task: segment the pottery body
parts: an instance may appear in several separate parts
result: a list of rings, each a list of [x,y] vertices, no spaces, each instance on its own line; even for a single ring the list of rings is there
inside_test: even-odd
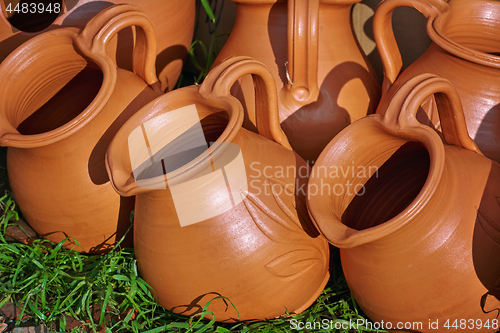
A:
[[[63,4],[63,11],[52,24],[43,31],[47,31],[62,27],[72,27],[83,28],[91,18],[104,9],[116,3],[138,5],[150,18],[156,31],[157,45],[156,69],[163,90],[170,90],[174,87],[181,72],[183,61],[187,55],[192,40],[195,16],[195,0],[139,0],[106,0],[102,1],[90,0],[65,0]],[[40,33],[21,32],[13,27],[2,13],[0,17],[0,62],[11,52],[24,42]],[[134,38],[131,30],[124,30],[110,43],[111,57],[117,56],[118,66],[125,69],[132,70],[132,61],[130,55],[134,44]],[[2,8],[4,11],[4,4],[2,0]]]
[[[358,0],[326,1],[319,0],[305,1],[257,1],[238,0],[236,21],[230,36],[215,62],[216,64],[233,55],[250,56],[264,63],[270,68],[279,91],[279,109],[280,123],[292,146],[306,161],[313,161],[335,134],[352,122],[375,110],[379,97],[379,83],[370,65],[361,50],[353,33],[351,23],[351,8]],[[252,116],[254,107],[253,86],[250,77],[245,77],[233,91],[248,112],[244,126],[251,130],[255,128],[255,120]]]
[[[342,187],[346,189],[342,194],[339,190],[323,196],[309,196],[308,205],[311,217],[322,234],[334,245],[340,248],[342,264],[348,284],[359,305],[372,321],[390,323],[395,330],[397,323],[423,323],[420,327],[398,327],[408,330],[427,332],[451,330],[462,331],[467,324],[467,330],[478,332],[496,332],[498,327],[484,327],[483,323],[498,323],[498,312],[500,308],[500,206],[499,201],[500,165],[483,156],[467,133],[458,95],[448,81],[426,74],[414,78],[406,83],[393,96],[384,115],[370,115],[347,128],[332,141],[321,155],[314,167],[309,183],[309,192],[319,187]],[[435,97],[447,145],[433,129],[418,122],[416,116],[420,104],[433,93]],[[356,168],[336,177],[332,170],[336,168]],[[437,329],[428,326],[437,319],[440,323]],[[457,320],[459,328],[451,326]]]
[[[179,314],[190,315],[201,311],[206,304],[213,300],[208,307],[218,321],[262,320],[283,315],[286,311],[301,312],[314,302],[323,289],[329,277],[329,245],[315,229],[307,215],[305,203],[305,189],[309,167],[289,146],[285,136],[279,128],[275,87],[270,72],[261,64],[246,56],[229,59],[211,71],[202,85],[178,89],[152,102],[131,118],[116,135],[107,152],[107,168],[115,188],[121,195],[136,195],[134,232],[136,257],[142,275],[155,292],[158,302],[167,309]],[[242,128],[244,112],[238,100],[230,95],[229,89],[237,79],[246,74],[255,74],[258,107],[259,131],[263,136]],[[198,124],[204,146],[193,157],[182,161],[182,147],[196,141],[194,129]],[[189,114],[194,118],[194,125],[189,122]]]
[[[35,37],[18,48],[0,65],[0,145],[8,147],[8,172],[12,190],[23,215],[34,230],[54,242],[59,242],[68,236],[76,239],[79,244],[69,241],[65,245],[80,251],[100,252],[114,245],[127,230],[130,224],[129,215],[135,204],[130,198],[120,198],[110,185],[104,163],[104,158],[107,147],[114,134],[125,120],[146,103],[160,95],[159,88],[155,91],[151,85],[157,83],[154,67],[155,49],[154,31],[151,22],[137,7],[129,5],[118,5],[103,11],[91,21],[83,31],[73,28],[63,28]],[[134,69],[137,74],[117,68],[115,62],[106,54],[106,45],[116,32],[128,26],[136,26],[138,44],[134,57]]]
[[[500,125],[500,84],[498,80],[500,73],[500,3],[496,1],[481,0],[477,1],[455,0],[448,1],[432,0],[410,0],[404,1],[384,0],[378,7],[374,16],[374,34],[376,43],[383,62],[385,75],[381,105],[390,98],[386,93],[393,84],[399,86],[415,75],[426,73],[433,73],[450,80],[459,93],[463,106],[469,134],[474,139],[484,155],[500,163],[500,135],[497,130]],[[432,43],[426,52],[405,70],[401,73],[401,57],[392,32],[391,23],[392,10],[401,6],[414,7],[428,18],[427,31]],[[440,124],[436,111],[435,102],[428,102],[424,107],[425,113],[420,113],[419,120],[440,129]],[[384,107],[379,107],[378,112],[384,112]]]

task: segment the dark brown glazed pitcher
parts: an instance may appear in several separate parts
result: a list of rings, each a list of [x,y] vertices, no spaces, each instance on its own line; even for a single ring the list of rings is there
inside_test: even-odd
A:
[[[133,199],[120,197],[112,188],[104,164],[104,156],[110,140],[124,121],[146,103],[161,94],[151,87],[158,82],[155,73],[155,58],[156,54],[154,30],[150,20],[138,7],[130,5],[117,5],[106,9],[90,21],[83,31],[76,28],[62,28],[36,36],[18,48],[0,64],[0,145],[8,147],[7,163],[10,184],[16,200],[24,216],[33,229],[50,240],[57,243],[68,236],[74,238],[79,243],[69,242],[65,245],[79,251],[101,252],[114,245],[129,227],[129,215],[134,205]],[[136,45],[133,57],[134,73],[119,68],[107,53],[107,44],[117,32],[129,26],[136,26]]]
[[[372,321],[385,324],[385,329],[396,329],[399,323],[422,323],[410,331],[427,332],[461,331],[482,332],[497,332],[500,311],[500,165],[482,155],[474,142],[468,135],[458,94],[447,80],[428,74],[422,74],[403,84],[390,100],[384,114],[371,115],[352,124],[339,134],[325,149],[314,166],[308,187],[308,207],[314,223],[330,243],[340,248],[342,265],[348,284],[358,304]],[[416,115],[420,106],[430,95],[434,95],[441,120],[445,143],[432,127],[417,122]],[[438,327],[429,326],[438,320]]]

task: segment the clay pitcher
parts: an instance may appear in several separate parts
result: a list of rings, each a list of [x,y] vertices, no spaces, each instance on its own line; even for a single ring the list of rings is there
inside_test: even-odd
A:
[[[422,74],[403,84],[390,101],[384,115],[371,115],[354,123],[339,134],[325,149],[314,166],[308,185],[308,206],[313,222],[330,243],[340,248],[342,265],[349,286],[358,304],[372,321],[385,324],[383,329],[425,332],[463,331],[480,332],[497,332],[500,306],[500,165],[482,155],[474,142],[468,135],[458,95],[448,81],[430,74]],[[434,94],[446,142],[431,128],[418,122],[416,116],[421,102]]]
[[[469,135],[474,139],[484,155],[500,163],[500,133],[497,129],[500,125],[500,83],[498,79],[500,73],[500,2],[488,0],[453,0],[449,1],[439,0],[383,0],[374,13],[374,36],[384,67],[383,95],[381,105],[391,97],[386,94],[392,85],[399,86],[415,75],[426,73],[433,73],[450,81],[458,92],[462,102]],[[401,73],[402,64],[400,52],[394,38],[391,23],[393,9],[403,6],[414,8],[421,12],[427,19],[427,32],[432,41],[431,45],[423,55]],[[419,120],[440,129],[440,125],[434,102],[427,101],[419,115]],[[385,107],[381,106],[377,112],[384,112]]]
[[[41,22],[37,21],[23,13],[14,11],[16,4],[31,3],[36,1],[16,0],[1,0],[0,27],[0,62],[12,51],[27,40],[43,32],[63,27],[71,27],[84,28],[88,21],[101,11],[108,7],[118,3],[135,5],[140,7],[151,20],[155,29],[157,39],[156,60],[156,70],[163,90],[172,90],[175,86],[192,41],[195,17],[195,0],[71,0],[43,2],[46,7],[49,3],[53,6],[57,3],[61,5],[59,14],[53,17],[40,15]],[[133,32],[129,29],[123,31],[113,40],[109,43],[110,55],[114,58],[116,53],[118,66],[125,69],[132,70],[132,61],[130,56],[134,43]],[[6,11],[8,3],[12,3],[10,12]],[[19,31],[20,25],[24,26],[23,31]],[[34,12],[32,7],[28,7],[30,11]]]
[[[278,123],[276,88],[271,74],[261,63],[247,57],[232,57],[213,69],[201,86],[192,86],[174,90],[150,103],[129,119],[116,135],[107,152],[106,164],[112,183],[122,196],[136,196],[134,231],[135,253],[142,276],[153,289],[159,303],[172,312],[187,315],[198,314],[206,304],[218,321],[239,321],[260,320],[303,311],[317,299],[329,277],[329,244],[321,237],[308,218],[305,203],[305,192],[309,168],[305,161],[292,151]],[[256,118],[260,135],[242,128],[244,112],[240,102],[230,95],[230,88],[239,77],[250,74],[254,77],[257,100]]]
[[[112,137],[124,121],[146,103],[161,94],[151,86],[158,82],[155,73],[155,37],[152,23],[138,7],[130,5],[116,5],[106,9],[90,21],[83,31],[76,28],[61,28],[37,36],[22,45],[7,57],[0,66],[0,145],[8,147],[7,164],[10,183],[15,198],[26,220],[36,232],[57,243],[68,236],[74,238],[79,243],[69,242],[65,245],[79,251],[100,252],[110,248],[124,233],[130,224],[129,216],[134,204],[133,200],[117,195],[109,182],[104,163],[105,152]],[[137,29],[134,56],[134,73],[118,68],[105,51],[109,41],[120,30],[134,25]]]
[[[262,1],[234,0],[237,4],[237,14],[236,21],[230,36],[215,62],[219,63],[228,57],[234,55],[250,56],[264,63],[270,68],[279,91],[279,117],[281,125],[295,151],[311,164],[330,140],[348,124],[374,111],[379,100],[379,82],[367,59],[361,50],[353,33],[351,21],[351,7],[360,0],[268,0]],[[249,129],[255,129],[253,87],[250,77],[245,77],[233,92],[243,104],[248,113],[244,126]]]

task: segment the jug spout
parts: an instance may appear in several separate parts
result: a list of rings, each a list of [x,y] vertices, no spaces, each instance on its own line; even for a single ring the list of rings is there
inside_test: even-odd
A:
[[[10,138],[14,135],[18,134],[18,131],[6,120],[4,116],[0,116],[0,146],[8,147],[9,145]]]

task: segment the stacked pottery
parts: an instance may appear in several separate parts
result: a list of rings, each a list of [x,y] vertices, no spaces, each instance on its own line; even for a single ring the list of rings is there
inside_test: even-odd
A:
[[[219,321],[260,320],[284,315],[285,311],[300,312],[311,305],[324,288],[329,276],[329,245],[315,230],[307,215],[305,192],[299,190],[307,183],[308,164],[291,150],[278,122],[276,89],[271,73],[260,63],[248,57],[233,57],[211,70],[202,85],[178,89],[151,102],[127,121],[114,138],[108,150],[106,161],[111,180],[118,193],[124,196],[136,196],[134,247],[139,267],[144,278],[155,291],[159,303],[174,313],[192,315],[214,298],[207,310],[213,312]],[[230,88],[239,77],[250,74],[255,77],[256,99],[256,113],[259,135],[242,128],[244,113],[240,102],[230,95]]]
[[[377,112],[383,113],[390,98],[388,91],[391,86],[400,86],[415,75],[426,73],[432,73],[449,80],[457,90],[462,102],[469,135],[474,139],[484,155],[500,163],[500,105],[500,40],[500,2],[491,0],[385,0],[380,3],[374,15],[373,26],[375,41],[384,66],[383,96]],[[391,22],[392,12],[397,8],[403,6],[414,8],[420,11],[428,19],[427,32],[432,41],[431,45],[423,55],[401,73],[402,61],[392,30]],[[440,125],[434,101],[427,101],[419,115],[419,120],[440,129]]]
[[[68,237],[76,239],[76,244],[70,239],[65,245],[79,251],[102,252],[113,246],[130,227],[129,216],[134,206],[133,199],[121,197],[114,192],[105,169],[104,158],[109,142],[127,118],[148,102],[160,95],[155,73],[156,40],[152,23],[138,7],[130,5],[117,5],[108,8],[92,19],[82,31],[76,28],[62,28],[34,37],[11,53],[0,65],[0,146],[9,147],[7,157],[9,178],[12,191],[25,219],[36,232],[57,243]],[[129,26],[136,26],[136,46],[134,50],[134,72],[120,69],[106,51],[109,42],[118,31]]]
[[[380,85],[371,66],[360,48],[352,29],[351,18],[351,8],[361,0],[266,0],[262,1],[244,0],[234,0],[237,4],[237,15],[235,24],[228,40],[215,61],[216,64],[233,55],[250,56],[262,62],[271,70],[279,92],[279,117],[281,125],[295,151],[309,163],[313,163],[321,151],[334,136],[350,123],[375,111],[379,98]],[[253,85],[250,77],[242,78],[233,91],[248,112],[244,127],[255,130]]]
[[[500,208],[500,165],[483,156],[467,132],[458,94],[447,80],[428,74],[415,77],[405,83],[393,94],[383,115],[371,115],[353,124],[340,133],[323,151],[314,167],[309,182],[308,208],[315,225],[330,243],[340,248],[343,270],[349,286],[358,304],[371,319],[379,323],[384,322],[386,328],[397,328],[398,323],[423,323],[417,331],[424,332],[464,329],[475,332],[493,332],[497,330],[500,301]],[[418,122],[416,116],[420,106],[429,95],[434,95],[445,141],[431,128]],[[331,170],[337,168],[355,167],[356,171],[343,173],[338,177],[329,177]],[[318,188],[331,188],[330,192],[314,196],[310,194]],[[438,327],[430,325],[438,320]],[[337,187],[345,188],[341,194]]]
[[[51,17],[46,10],[45,15],[38,15],[42,22],[38,22],[22,11],[22,7],[15,12],[16,4],[23,4],[27,1],[12,1],[2,1],[0,17],[0,63],[16,48],[29,39],[43,32],[63,27],[72,27],[83,28],[89,20],[101,11],[115,4],[132,4],[140,7],[151,20],[157,34],[156,70],[163,90],[171,90],[175,85],[182,69],[183,61],[187,54],[191,43],[194,26],[195,14],[195,0],[108,0],[104,1],[90,0],[73,0],[42,2],[55,16]],[[131,30],[120,32],[119,37],[110,42],[111,57],[117,57],[117,63],[121,68],[132,70],[132,66],[130,54],[134,44],[134,38]],[[28,11],[32,12],[33,8],[28,7]],[[55,7],[49,9],[49,3]],[[11,5],[7,11],[8,4]]]

